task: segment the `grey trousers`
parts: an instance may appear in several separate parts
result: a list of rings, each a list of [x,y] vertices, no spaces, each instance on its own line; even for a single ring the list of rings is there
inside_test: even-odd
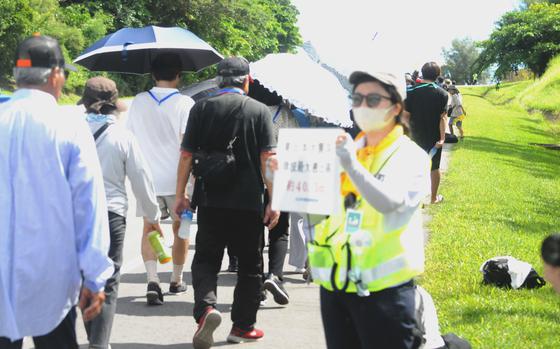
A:
[[[120,282],[120,270],[123,258],[123,247],[126,228],[126,218],[109,211],[110,243],[109,256],[114,264],[114,274],[106,281],[105,292],[106,298],[101,313],[91,321],[85,322],[85,326],[88,337],[89,344],[89,349],[107,349],[109,345],[111,331],[117,303],[119,282]]]

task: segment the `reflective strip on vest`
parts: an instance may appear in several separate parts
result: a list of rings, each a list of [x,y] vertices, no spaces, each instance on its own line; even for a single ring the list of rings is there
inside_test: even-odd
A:
[[[331,270],[333,269],[329,268],[311,267],[311,273],[314,280],[314,281],[319,282],[330,282],[331,272]]]
[[[366,284],[373,282],[391,275],[400,271],[407,267],[407,262],[404,254],[397,257],[370,269],[362,269],[360,275],[361,281]],[[320,282],[331,282],[331,272],[332,268],[311,267],[311,272],[315,281]],[[339,281],[343,283],[346,279],[347,271],[345,268],[341,270],[339,268],[337,271]]]
[[[379,265],[374,268],[361,270],[361,279],[363,283],[368,284],[383,278],[400,271],[407,267],[407,263],[406,259],[404,255],[401,255],[386,262]]]

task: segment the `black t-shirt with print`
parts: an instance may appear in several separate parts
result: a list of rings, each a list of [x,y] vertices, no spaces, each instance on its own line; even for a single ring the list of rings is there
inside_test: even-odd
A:
[[[419,146],[428,151],[440,140],[440,133],[439,126],[441,115],[447,111],[448,93],[437,85],[432,83],[428,84],[424,83],[408,89],[405,104],[405,108],[410,114],[410,129],[412,138]]]
[[[200,182],[195,187],[195,192],[193,200],[195,205],[204,207],[227,208],[262,211],[264,207],[264,185],[261,173],[261,165],[260,156],[261,152],[270,150],[275,147],[273,132],[272,118],[268,109],[265,105],[249,97],[234,93],[227,93],[200,100],[192,107],[181,147],[185,150],[191,152],[201,149],[208,151],[224,151],[232,138],[236,136],[233,148],[236,159],[236,175],[232,180],[231,185],[228,189],[214,190],[207,187],[203,194]],[[237,133],[233,135],[237,123]]]

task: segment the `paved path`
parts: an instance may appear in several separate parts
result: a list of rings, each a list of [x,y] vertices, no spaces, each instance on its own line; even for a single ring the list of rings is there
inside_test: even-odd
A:
[[[123,275],[120,287],[118,305],[111,339],[112,349],[169,349],[192,348],[192,339],[196,326],[192,317],[193,301],[190,267],[194,253],[194,244],[190,249],[184,275],[189,288],[186,294],[174,296],[166,295],[164,306],[148,307],[145,302],[146,278],[144,267],[140,255],[141,219],[134,217],[135,209],[134,199],[129,189],[130,207],[127,222],[127,230],[124,249]],[[286,264],[286,288],[290,296],[290,304],[286,307],[276,305],[270,296],[267,304],[258,312],[258,327],[265,331],[265,337],[261,342],[242,344],[243,348],[299,348],[312,349],[325,347],[319,307],[319,289],[316,285],[304,283],[301,274],[289,273],[294,268]],[[215,334],[216,347],[232,347],[239,348],[239,345],[229,344],[225,341],[231,327],[230,310],[236,278],[236,274],[224,272],[219,276],[219,300],[218,309],[223,313],[223,322]],[[163,289],[167,291],[172,264],[168,265],[160,266],[160,277]],[[82,348],[87,348],[87,340],[80,317],[77,323],[78,338]],[[169,221],[162,224],[168,245],[170,245],[172,235]],[[444,172],[447,167],[450,149],[446,144],[442,160],[442,168]],[[24,349],[33,348],[32,341],[25,338]],[[227,269],[227,255],[222,265],[222,270]],[[196,225],[192,227],[194,241]]]
[[[131,202],[129,213],[127,219],[127,230],[124,251],[123,275],[120,288],[117,310],[111,339],[112,349],[167,349],[192,348],[192,339],[196,326],[192,317],[193,301],[190,267],[194,253],[194,245],[190,248],[187,265],[184,275],[189,288],[186,294],[174,296],[166,295],[164,306],[148,307],[145,302],[146,278],[144,267],[139,253],[140,249],[141,219],[134,217],[135,202]],[[287,290],[290,296],[290,304],[286,307],[276,305],[270,296],[266,305],[258,312],[258,327],[265,331],[265,337],[261,342],[244,344],[243,348],[325,348],[319,308],[319,288],[315,285],[305,283],[300,274],[290,273],[293,267],[286,265],[287,274],[285,276]],[[224,272],[219,275],[219,300],[218,309],[223,313],[223,321],[215,335],[216,347],[232,347],[239,348],[239,345],[230,344],[225,341],[232,324],[230,318],[230,305],[232,301],[236,274]],[[160,267],[160,277],[164,291],[168,290],[168,284],[172,269],[170,263]],[[86,348],[87,341],[80,317],[77,324],[79,342],[82,348]],[[171,225],[167,222],[162,225],[167,243],[171,243]],[[32,341],[26,338],[24,348],[33,348]],[[227,253],[223,265],[223,270],[227,269]],[[193,232],[196,232],[196,226],[192,226]]]

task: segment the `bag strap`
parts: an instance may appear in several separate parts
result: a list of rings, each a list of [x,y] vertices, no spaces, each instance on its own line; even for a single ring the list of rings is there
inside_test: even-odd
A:
[[[93,137],[95,142],[101,135],[109,126],[110,124],[107,122],[102,126],[94,133]]]
[[[230,140],[230,141],[226,149],[229,150],[233,150],[233,145],[237,139],[237,133],[239,129],[239,125],[240,121],[236,119],[234,126]],[[249,98],[250,97],[244,96],[245,97],[244,99],[237,110],[237,112],[241,111]]]
[[[233,130],[231,134],[230,140],[226,147],[226,150],[232,150],[234,144],[237,139],[237,133],[239,129],[239,120],[236,120],[234,124]],[[233,117],[235,114],[240,112],[250,97],[243,95],[244,99],[236,109],[231,111],[228,117]],[[207,142],[209,141],[207,139],[206,142],[202,145],[198,147],[201,150],[205,150],[207,151],[208,146]],[[227,127],[227,123],[224,123],[224,128],[223,126],[222,131]],[[218,96],[223,94],[230,93],[231,92],[227,92],[223,93],[218,95]]]

